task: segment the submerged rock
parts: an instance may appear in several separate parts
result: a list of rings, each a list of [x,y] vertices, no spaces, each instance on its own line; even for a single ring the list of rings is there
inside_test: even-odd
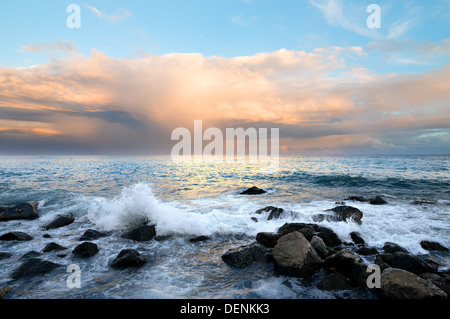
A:
[[[145,225],[134,229],[124,234],[122,237],[128,239],[141,242],[146,241],[148,241],[152,239],[156,236],[156,230],[155,225]]]
[[[61,265],[48,261],[37,258],[29,258],[24,261],[17,269],[12,272],[11,278],[16,279],[20,279],[18,278],[33,276],[42,275],[46,274],[59,267],[61,267]]]
[[[252,187],[240,193],[242,195],[255,195],[262,194],[266,193],[266,191],[255,186]]]
[[[369,202],[369,199],[365,198],[362,196],[349,196],[349,197],[344,200],[348,200],[355,201],[364,202]]]
[[[26,203],[19,204],[13,207],[0,207],[0,221],[21,220],[32,220],[38,218],[39,214],[37,210],[38,202],[30,202]]]
[[[267,220],[277,219],[281,217],[281,216],[284,212],[284,210],[285,209],[272,206],[267,206],[267,207],[260,209],[255,212],[256,214],[260,214],[270,212],[268,218],[267,216]]]
[[[107,235],[98,231],[90,229],[89,229],[85,231],[85,232],[79,239],[79,241],[88,241],[97,239],[102,237],[107,236]]]
[[[69,214],[65,216],[63,215],[59,215],[49,223],[44,226],[43,227],[44,230],[47,230],[59,228],[66,226],[74,222],[74,218],[73,218],[72,214]]]
[[[87,242],[83,242],[83,243],[75,247],[75,249],[71,252],[78,257],[84,258],[88,258],[93,256],[99,252],[99,250],[96,244],[95,243]]]
[[[381,197],[379,196],[377,196],[375,197],[371,199],[370,199],[369,203],[373,205],[384,205],[389,203]]]
[[[288,276],[299,277],[304,278],[312,276],[322,266],[323,261],[301,232],[294,231],[279,238],[277,244],[272,251],[276,269],[281,273]]]
[[[14,232],[10,232],[2,235],[0,238],[1,241],[29,241],[33,239],[33,237],[32,237],[27,234],[23,232],[16,231]]]
[[[421,200],[416,200],[411,203],[413,205],[423,205],[425,204],[430,205],[434,205],[438,204],[436,202],[423,199]]]
[[[192,238],[189,239],[190,242],[197,242],[206,241],[210,239],[211,239],[211,238],[207,236],[202,235],[200,236],[199,236]]]
[[[320,222],[324,220],[338,222],[342,221],[349,222],[355,222],[361,225],[362,221],[363,213],[358,209],[354,207],[350,206],[338,206],[332,209],[326,210],[324,212],[333,212],[329,214],[319,214],[312,217],[315,222]]]
[[[123,249],[114,260],[111,265],[111,267],[116,268],[141,267],[140,266],[144,265],[147,261],[137,250],[131,249]]]
[[[294,231],[298,231],[303,234],[308,241],[310,241],[314,235],[320,237],[328,247],[333,247],[338,246],[342,244],[342,242],[339,238],[336,233],[335,233],[330,229],[316,224],[300,223],[287,223],[278,229],[278,233],[285,235],[289,233]]]
[[[9,259],[12,255],[11,253],[5,252],[0,252],[0,260],[7,259]]]
[[[223,261],[231,266],[239,268],[243,268],[249,266],[255,262],[260,262],[267,263],[270,259],[270,250],[262,245],[258,243],[254,243],[247,245],[234,248],[227,251],[222,257]]]
[[[66,250],[67,248],[53,242],[46,245],[43,250],[44,253],[48,252],[57,251]]]

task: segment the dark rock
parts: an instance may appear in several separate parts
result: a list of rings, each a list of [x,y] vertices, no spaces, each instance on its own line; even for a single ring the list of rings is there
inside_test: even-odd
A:
[[[172,235],[158,235],[153,238],[156,241],[164,241],[169,239],[172,238]]]
[[[263,213],[270,212],[268,218],[267,216],[267,220],[277,219],[281,217],[281,216],[284,212],[284,209],[275,207],[273,206],[267,206],[266,208],[260,209],[255,212],[257,214],[261,214]]]
[[[365,242],[361,236],[360,233],[356,232],[352,232],[351,231],[350,236],[354,243],[358,245],[361,244],[365,244]]]
[[[357,254],[365,256],[370,255],[375,255],[379,254],[379,253],[377,249],[373,247],[368,247],[364,246],[357,249],[356,252]]]
[[[415,274],[418,275],[422,273],[435,273],[438,269],[438,265],[435,263],[425,259],[418,256],[411,255],[407,253],[403,252],[395,252],[391,261],[390,266],[394,268],[402,269]]]
[[[330,251],[323,240],[323,239],[318,236],[314,235],[310,241],[311,246],[313,247],[322,259],[324,259],[329,256],[330,252]]]
[[[32,220],[38,218],[39,214],[37,210],[38,202],[30,202],[26,203],[19,204],[13,207],[0,207],[0,221],[21,220]]]
[[[294,231],[279,238],[277,244],[273,250],[273,257],[275,262],[275,266],[278,271],[283,274],[289,276],[304,278],[312,276],[322,266],[323,261],[302,233]]]
[[[255,217],[251,217],[251,220],[255,221],[253,222],[258,222],[258,219]]]
[[[266,193],[266,191],[255,186],[252,187],[240,193],[242,195],[255,195],[262,194]]]
[[[317,288],[321,289],[322,290],[331,291],[348,290],[353,288],[351,284],[347,278],[341,274],[340,274],[336,272],[327,275],[317,284]]]
[[[28,252],[23,255],[19,258],[19,260],[23,260],[31,258],[35,258],[40,256],[43,255],[39,252],[33,251],[29,251],[31,252]]]
[[[59,267],[61,267],[61,265],[48,261],[37,258],[29,258],[24,261],[17,269],[15,269],[11,275],[11,278],[16,279],[33,276],[42,275],[46,274]]]
[[[447,282],[446,279],[436,274],[432,273],[423,273],[418,276],[426,280],[436,286],[440,289],[447,293],[448,296],[449,292],[449,287]]]
[[[21,232],[8,232],[10,233],[3,234],[0,238],[1,241],[29,241],[33,239],[34,238],[25,233]]]
[[[381,197],[379,196],[377,196],[375,197],[371,199],[370,199],[369,203],[373,205],[384,205],[389,203]]]
[[[223,256],[222,254],[222,260],[226,263],[234,267],[241,268],[247,267],[256,262],[260,262],[267,263],[270,259],[270,250],[263,246],[258,243],[253,243],[248,245],[242,246],[228,250]]]
[[[274,248],[278,240],[281,236],[282,235],[278,233],[268,232],[261,232],[256,235],[256,241],[267,247]]]
[[[43,250],[44,253],[49,252],[55,251],[59,251],[67,249],[67,248],[53,242],[48,244],[47,244]]]
[[[43,227],[44,230],[47,230],[59,228],[66,226],[74,222],[74,217],[73,219],[72,214],[69,214],[65,216],[63,215],[59,215],[53,220],[51,222],[44,226]]]
[[[420,242],[421,247],[429,251],[449,251],[449,249],[443,246],[439,243],[438,242],[426,241],[424,240]]]
[[[436,202],[423,199],[421,200],[416,200],[411,203],[411,204],[416,205],[423,205],[425,204],[430,205],[434,205],[438,204]]]
[[[310,241],[314,235],[320,237],[328,247],[333,247],[338,246],[342,244],[342,242],[336,234],[330,229],[316,224],[296,223],[287,223],[278,229],[278,233],[285,235],[293,231],[297,231],[303,234],[308,241]]]
[[[350,222],[355,222],[361,225],[362,221],[363,213],[358,209],[354,207],[350,206],[337,206],[337,207],[324,211],[327,212],[333,212],[329,214],[319,214],[312,217],[315,222],[320,222],[324,220],[337,222],[341,221]]]
[[[46,238],[51,238],[53,237],[49,234],[45,234],[41,237]]]
[[[135,267],[139,267],[146,263],[147,261],[137,250],[131,249],[123,249],[114,260],[111,265],[114,268],[122,268]]]
[[[424,279],[410,272],[401,269],[393,268],[388,268],[383,271],[381,275],[381,290],[384,297],[391,299],[438,299],[447,298],[447,294],[436,286]]]
[[[396,252],[402,252],[409,253],[406,249],[397,244],[389,242],[386,242],[383,247],[384,252],[386,253],[393,254]]]
[[[0,260],[7,259],[8,259],[13,255],[10,253],[4,252],[0,252]]]
[[[348,200],[355,201],[364,202],[369,202],[369,199],[367,199],[362,196],[349,196],[349,197],[344,200]]]
[[[357,285],[362,286],[366,285],[366,280],[369,275],[367,272],[367,266],[362,263],[362,259],[358,256],[350,251],[346,249],[342,249],[342,250],[328,257],[325,261],[325,266],[333,268],[350,279],[353,284]]]
[[[210,239],[210,237],[206,236],[202,236],[204,235],[192,238],[189,239],[190,242],[195,242],[206,241]]]
[[[141,226],[132,230],[128,232],[122,236],[124,238],[133,240],[141,242],[146,241],[148,241],[152,239],[156,236],[156,230],[154,225],[144,225],[146,226]]]
[[[106,236],[106,234],[100,232],[95,230],[89,229],[84,232],[84,233],[79,239],[79,241],[88,241],[95,240],[102,237]]]
[[[98,253],[99,250],[96,244],[95,243],[87,242],[83,242],[83,243],[75,247],[75,249],[71,252],[78,257],[85,258],[91,257],[92,256]]]

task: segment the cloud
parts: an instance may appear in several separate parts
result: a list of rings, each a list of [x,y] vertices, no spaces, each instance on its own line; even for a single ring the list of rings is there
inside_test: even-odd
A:
[[[26,45],[22,45],[20,52],[26,51],[30,53],[39,53],[43,52],[49,55],[52,55],[56,53],[71,53],[71,54],[75,53],[77,49],[73,42],[69,41],[61,41],[59,40],[54,43],[45,42],[36,44]]]
[[[440,130],[446,128],[450,122],[448,107],[450,99],[450,64],[421,74],[413,75],[379,74],[367,69],[352,66],[347,60],[362,53],[359,47],[316,48],[310,52],[281,49],[277,51],[230,58],[182,53],[159,55],[145,54],[138,58],[116,59],[94,50],[89,57],[78,55],[69,57],[63,61],[55,61],[29,68],[18,69],[0,68],[0,151],[33,141],[48,148],[59,147],[64,143],[87,152],[118,152],[169,153],[173,143],[170,139],[171,131],[178,127],[192,128],[194,120],[202,119],[205,127],[255,127],[280,128],[282,148],[296,152],[339,152],[411,150],[426,130]],[[424,150],[430,148],[450,151],[445,138],[429,138],[433,145],[419,145]]]
[[[123,20],[132,16],[132,13],[128,10],[124,8],[120,8],[114,13],[110,15],[108,15],[96,8],[90,5],[86,4],[83,5],[86,7],[92,12],[99,17],[99,18],[104,19],[110,22],[117,22],[121,20]]]

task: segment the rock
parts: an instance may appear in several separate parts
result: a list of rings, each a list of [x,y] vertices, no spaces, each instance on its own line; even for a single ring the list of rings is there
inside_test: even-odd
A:
[[[421,200],[416,200],[411,203],[413,205],[423,205],[425,204],[430,205],[434,205],[438,204],[436,202],[423,199]]]
[[[202,236],[204,235],[192,238],[189,239],[190,242],[195,242],[206,241],[210,239],[210,237],[206,236]]]
[[[248,245],[242,246],[228,250],[222,257],[223,261],[231,266],[239,268],[243,268],[249,266],[255,262],[260,262],[267,263],[270,259],[270,252],[267,248],[263,246],[258,243],[253,243]]]
[[[377,249],[373,247],[368,247],[364,246],[357,249],[356,252],[357,254],[365,256],[370,255],[375,255],[379,254],[379,253]]]
[[[47,230],[59,228],[66,226],[74,222],[74,217],[73,219],[72,214],[69,214],[65,216],[63,215],[59,215],[53,220],[51,222],[44,226],[43,227],[44,230]]]
[[[267,247],[274,248],[278,240],[281,236],[282,235],[278,233],[268,232],[261,232],[256,235],[256,241],[263,245]]]
[[[22,255],[19,259],[19,260],[23,260],[31,258],[35,258],[40,256],[43,255],[39,252],[33,251],[29,251],[31,252],[28,252]]]
[[[6,287],[4,287],[0,289],[0,299],[5,299],[8,294],[12,289],[12,287],[8,286]]]
[[[311,240],[314,235],[320,237],[328,247],[333,247],[338,246],[342,244],[342,242],[336,234],[330,229],[316,224],[294,223],[287,223],[279,228],[278,233],[285,235],[296,230],[304,235],[306,239]]]
[[[266,191],[255,186],[252,187],[240,193],[242,195],[255,195],[262,194],[266,193]]]
[[[378,265],[382,271],[388,268],[391,268],[390,263],[391,265],[392,261],[393,255],[388,253],[383,253],[385,254],[378,254],[375,259],[374,264]]]
[[[384,297],[391,299],[437,299],[446,298],[447,294],[436,286],[410,272],[401,269],[389,268],[383,271],[381,275],[381,290]]]
[[[251,217],[251,220],[255,221],[253,222],[258,222],[258,219],[255,217]]]
[[[49,234],[45,234],[41,237],[46,238],[51,238],[53,237]]]
[[[441,245],[440,243],[436,242],[428,241],[424,240],[420,242],[421,247],[429,251],[449,251],[449,249]]]
[[[390,242],[386,242],[383,247],[384,252],[386,253],[393,254],[396,252],[402,252],[409,253],[406,249],[397,244]]]
[[[29,241],[33,239],[33,237],[32,237],[27,234],[23,232],[8,232],[10,233],[3,234],[0,238],[1,241]]]
[[[447,293],[448,296],[449,292],[449,286],[446,280],[442,277],[436,274],[432,273],[422,273],[424,274],[420,274],[419,277],[424,279],[436,286],[440,289]]]
[[[48,261],[37,258],[29,258],[24,261],[19,267],[12,272],[11,278],[18,279],[24,277],[28,277],[46,274],[59,267],[61,267],[61,265]]]
[[[373,205],[384,205],[389,203],[381,197],[380,196],[376,196],[376,197],[370,199],[369,203]]]
[[[318,236],[314,235],[310,241],[311,246],[313,247],[322,259],[325,259],[330,253],[329,249],[328,248],[324,242],[323,239]]]
[[[87,242],[83,242],[83,243],[75,247],[75,249],[71,252],[78,257],[84,258],[88,258],[97,254],[99,250],[96,244],[95,243]]]
[[[13,207],[0,207],[0,221],[21,220],[32,220],[38,218],[39,214],[37,210],[38,202],[30,202],[26,203],[19,204]]]
[[[319,214],[312,217],[315,222],[320,222],[324,220],[337,222],[341,221],[350,222],[355,222],[361,225],[362,221],[363,213],[358,209],[354,207],[350,206],[337,206],[337,207],[324,211],[327,212],[333,212],[328,214]]]
[[[152,239],[156,236],[156,230],[154,225],[145,225],[134,229],[128,232],[122,236],[123,238],[130,239],[136,241],[142,242],[144,241],[148,241]]]
[[[48,252],[57,251],[66,250],[67,248],[53,242],[48,244],[47,244],[43,250],[44,253]]]
[[[369,199],[367,199],[362,196],[349,196],[349,197],[344,200],[348,200],[355,201],[364,202],[369,202]]]
[[[158,235],[153,238],[156,241],[165,241],[173,237],[171,236],[173,235]]]
[[[346,277],[336,272],[327,275],[317,284],[317,288],[328,291],[348,290],[353,288],[352,286]]]
[[[260,214],[270,212],[268,218],[267,216],[267,220],[277,219],[280,218],[284,211],[284,209],[275,207],[273,206],[267,206],[266,208],[260,209],[255,212],[256,214]]]
[[[389,265],[394,268],[402,269],[415,274],[418,275],[422,273],[434,273],[438,271],[438,265],[435,263],[425,259],[418,256],[411,255],[407,253],[403,252],[394,252],[392,260]]]
[[[294,231],[279,238],[277,244],[273,250],[273,256],[276,268],[282,274],[289,276],[305,278],[314,274],[322,265],[323,261],[302,233]]]
[[[325,266],[327,267],[336,269],[340,273],[344,275],[351,280],[354,284],[362,286],[366,285],[366,280],[369,275],[366,270],[367,270],[367,266],[362,263],[362,259],[358,256],[347,249],[343,249],[338,252],[328,257],[325,261]]]
[[[355,232],[351,232],[350,234],[350,238],[351,237],[353,242],[358,245],[361,244],[365,244],[365,242],[362,238],[360,234],[361,233]]]
[[[0,260],[7,259],[8,259],[13,255],[10,253],[4,252],[0,252]]]
[[[147,261],[137,250],[131,249],[123,249],[114,260],[111,265],[114,268],[122,268],[135,267],[139,267],[145,264]]]
[[[102,237],[106,236],[106,234],[100,232],[95,230],[89,229],[84,232],[84,233],[79,239],[79,241],[88,241],[95,240]]]

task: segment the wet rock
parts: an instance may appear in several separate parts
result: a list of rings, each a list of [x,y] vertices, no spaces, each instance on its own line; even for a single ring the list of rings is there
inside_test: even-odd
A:
[[[304,278],[311,276],[322,266],[323,261],[302,233],[295,231],[287,234],[279,238],[277,244],[273,250],[273,257],[275,262],[275,266],[278,271],[283,274],[289,276]]]
[[[335,272],[325,276],[317,285],[317,288],[327,291],[331,291],[348,290],[353,288],[353,287],[347,278],[341,274],[337,272]]]
[[[173,237],[172,235],[158,235],[153,238],[156,241],[165,241]]]
[[[396,252],[402,252],[409,253],[406,249],[399,245],[391,242],[386,242],[383,247],[384,252],[386,253],[393,254]]]
[[[22,203],[17,205],[13,207],[0,207],[0,221],[21,220],[32,220],[38,218],[39,214],[37,210],[38,202],[30,202],[28,203]]]
[[[49,234],[45,234],[41,237],[46,238],[51,238],[53,237]]]
[[[79,239],[79,241],[88,241],[95,240],[102,237],[106,236],[106,234],[100,232],[95,230],[89,229],[84,232],[84,233]]]
[[[61,266],[61,265],[48,261],[37,258],[29,258],[24,261],[19,267],[12,272],[11,278],[16,279],[46,274]]]
[[[258,243],[254,243],[247,245],[234,248],[227,251],[222,257],[223,261],[231,266],[239,268],[243,268],[249,266],[255,262],[260,262],[267,263],[270,259],[270,250],[262,245]]]
[[[53,242],[48,244],[47,244],[43,250],[44,253],[48,252],[57,251],[66,250],[67,248]]]
[[[266,208],[260,209],[255,212],[256,214],[260,214],[269,212],[269,214],[267,218],[267,220],[277,219],[281,217],[284,212],[284,210],[285,209],[272,206],[267,206]]]
[[[5,299],[9,292],[10,293],[12,289],[12,287],[8,286],[7,286],[0,289],[0,299]]]
[[[190,242],[197,242],[206,241],[210,239],[210,237],[201,235],[201,236],[196,237],[192,238],[189,239]]]
[[[268,232],[259,232],[256,237],[256,241],[263,245],[267,247],[274,248],[278,240],[281,236],[282,235],[278,233]]]
[[[18,232],[10,232],[2,235],[0,238],[1,241],[29,241],[33,239],[33,237],[32,237],[27,234],[26,233],[17,231]]]
[[[363,238],[361,237],[360,233],[356,232],[351,232],[350,235],[351,238],[354,243],[358,245],[363,244],[365,244],[365,242]]]
[[[28,252],[22,255],[19,259],[19,260],[23,260],[32,258],[36,258],[42,255],[40,252],[33,251],[29,251],[31,252]]]
[[[376,248],[372,247],[368,247],[364,246],[365,247],[361,247],[356,250],[356,253],[360,255],[366,256],[371,255],[375,255],[379,254],[379,252]]]
[[[362,221],[363,213],[357,208],[350,206],[337,206],[337,207],[324,211],[331,213],[323,214],[319,214],[312,217],[315,222],[320,222],[324,220],[336,222],[344,221],[347,222],[355,222],[361,225]]]
[[[362,196],[349,196],[349,197],[344,200],[348,200],[362,202],[369,202],[369,199],[365,198]]]
[[[72,252],[75,256],[83,258],[88,258],[93,256],[99,252],[99,250],[96,244],[95,243],[87,242],[83,242],[83,243],[75,247],[75,248]]]
[[[313,247],[322,259],[324,259],[329,256],[330,252],[330,251],[323,240],[323,239],[318,236],[314,235],[310,241],[311,246]]]
[[[336,233],[335,233],[330,229],[316,224],[298,223],[287,223],[278,229],[278,233],[285,235],[293,231],[297,231],[303,234],[308,241],[310,241],[314,235],[320,237],[328,247],[333,247],[338,246],[342,244],[342,242],[339,238]]]
[[[148,241],[152,239],[156,236],[156,230],[155,225],[145,225],[134,229],[128,232],[122,236],[123,238],[130,239],[136,241],[142,242],[144,241]]]
[[[7,259],[9,259],[12,255],[11,253],[5,252],[0,252],[0,260]]]
[[[423,199],[421,200],[416,200],[411,203],[413,205],[434,205],[438,204],[436,202]]]
[[[114,260],[111,265],[111,267],[116,268],[141,267],[140,266],[144,265],[147,261],[137,250],[131,249],[123,249]]]
[[[423,273],[418,276],[426,280],[436,286],[440,289],[447,293],[448,296],[449,292],[449,285],[446,280],[446,279],[436,274],[432,273]]]
[[[424,279],[412,273],[405,270],[394,268],[388,268],[383,271],[381,275],[381,290],[384,297],[391,299],[437,299],[446,298],[447,294],[436,286]]]
[[[373,205],[384,205],[389,203],[381,197],[380,196],[376,196],[376,197],[370,199],[369,203]]]
[[[421,247],[429,251],[449,251],[449,249],[441,245],[440,243],[436,242],[428,241],[424,240],[420,242]]]
[[[63,215],[59,215],[54,219],[43,227],[44,230],[47,230],[59,228],[69,225],[74,222],[74,217],[73,219],[72,214],[69,214],[65,216]]]
[[[240,193],[242,195],[255,195],[262,194],[266,193],[266,191],[255,186],[252,187]]]
[[[251,220],[255,221],[253,222],[258,222],[258,219],[255,217],[251,217]]]
[[[351,280],[354,284],[362,286],[366,284],[366,280],[369,274],[367,272],[367,266],[362,263],[362,259],[357,255],[346,249],[343,249],[338,252],[334,254],[329,256],[325,261],[325,266],[327,267],[336,269],[340,273],[344,275]]]
[[[438,264],[426,259],[419,256],[415,256],[404,252],[395,252],[392,259],[389,263],[391,267],[405,270],[412,273],[418,275],[422,273],[433,273],[437,272],[438,268]]]

